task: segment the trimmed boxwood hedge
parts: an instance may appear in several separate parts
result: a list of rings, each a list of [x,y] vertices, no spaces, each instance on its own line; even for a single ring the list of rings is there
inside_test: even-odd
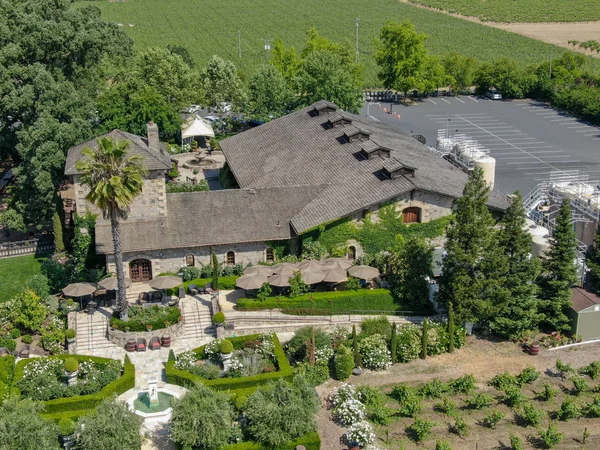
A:
[[[198,382],[218,390],[229,390],[233,391],[241,389],[253,388],[279,378],[290,379],[293,377],[293,372],[281,345],[276,335],[273,335],[274,345],[274,353],[278,369],[277,372],[265,373],[249,377],[235,378],[221,378],[208,380],[184,370],[175,369],[175,361],[168,361],[166,365],[166,375],[168,383],[179,385],[188,388],[192,387]],[[258,334],[228,338],[231,342],[235,350],[243,348],[245,342],[258,338]],[[192,350],[197,354],[199,359],[205,359],[204,346]]]
[[[135,367],[130,361],[127,356],[125,360],[123,373],[118,379],[107,385],[100,391],[94,394],[49,400],[42,403],[45,407],[42,416],[49,419],[58,420],[63,417],[73,418],[85,414],[99,405],[105,398],[124,393],[135,386]],[[78,362],[91,361],[97,363],[106,363],[111,359],[105,358],[81,355],[67,355],[48,356],[51,358],[64,360],[68,358],[75,358]],[[14,382],[18,382],[23,376],[24,368],[31,360],[25,359],[18,362],[15,367]]]
[[[319,450],[321,447],[321,442],[318,433],[314,432],[311,432],[287,444],[276,448],[275,450],[294,450],[299,445],[303,445],[308,450]],[[264,447],[257,443],[253,442],[240,442],[242,443],[233,444],[222,447],[222,450],[262,450]]]
[[[219,290],[232,290],[236,288],[235,284],[239,276],[235,275],[230,276],[219,276]],[[200,288],[202,288],[208,283],[212,283],[212,278],[197,278],[183,283],[187,293],[190,284],[194,284]]]
[[[271,297],[263,301],[256,299],[242,298],[237,300],[237,310],[248,311],[281,308],[282,313],[302,315],[314,315],[347,314],[353,311],[360,311],[364,313],[371,311],[377,314],[388,312],[402,312],[406,315],[417,315],[430,314],[432,311],[415,310],[396,301],[388,289],[361,289],[357,291],[343,291],[317,292],[303,295],[295,298],[281,297],[278,303],[276,297]]]

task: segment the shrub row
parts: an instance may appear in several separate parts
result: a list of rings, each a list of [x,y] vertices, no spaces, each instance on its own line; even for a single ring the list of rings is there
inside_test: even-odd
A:
[[[156,320],[150,321],[146,320],[144,321],[133,319],[124,322],[114,315],[110,320],[110,325],[113,329],[125,331],[125,329],[131,332],[140,332],[147,331],[147,327],[150,325],[155,330],[166,328],[166,321],[171,325],[178,323],[181,316],[181,310],[176,307],[169,307],[169,313],[166,317]]]
[[[113,395],[119,395],[135,386],[135,367],[126,356],[123,373],[118,379],[107,385],[99,392],[95,394],[65,398],[55,399],[43,402],[45,406],[43,416],[50,419],[57,420],[65,416],[70,417],[73,413],[77,412],[77,416],[82,415],[81,411],[88,411],[99,405],[104,399]],[[106,358],[78,355],[69,355],[59,355],[47,357],[51,358],[64,360],[68,358],[74,358],[79,362],[89,361],[97,363],[106,363],[110,360]],[[23,377],[25,367],[31,360],[20,360],[16,365],[14,379],[15,383]]]
[[[237,310],[248,311],[281,308],[282,312],[290,314],[311,315],[345,314],[351,311],[362,311],[395,312],[403,311],[403,305],[395,301],[390,291],[386,289],[376,289],[372,290],[363,289],[356,291],[346,291],[318,292],[304,295],[294,298],[282,297],[272,297],[262,301],[256,299],[242,298],[237,301]],[[407,306],[405,315],[421,315],[424,311],[410,311]]]
[[[2,382],[9,386],[12,385],[14,375],[15,367],[15,357],[11,355],[0,357],[0,382]]]
[[[319,450],[321,447],[321,442],[317,432],[311,432],[287,444],[276,448],[275,450],[294,450],[297,446],[302,445],[308,450]],[[260,450],[264,448],[260,444],[253,442],[243,442],[229,445],[223,447],[223,450]]]
[[[212,380],[208,380],[184,370],[175,369],[175,361],[168,361],[166,365],[166,372],[167,382],[189,388],[199,382],[217,390],[235,390],[251,388],[258,386],[279,378],[291,379],[293,375],[292,369],[289,363],[281,345],[276,335],[273,335],[274,345],[274,353],[278,369],[277,372],[265,373],[249,377],[235,378],[221,378]],[[234,349],[238,350],[242,348],[245,342],[258,338],[258,334],[231,338],[227,339],[232,342]],[[205,346],[192,350],[197,354],[200,359],[204,359],[204,352]]]
[[[236,281],[239,276],[235,275],[229,276],[219,276],[219,290],[231,290],[235,289],[235,285]],[[212,283],[212,278],[196,278],[184,283],[183,283],[187,293],[189,284],[194,284],[200,288],[204,287],[207,283]]]

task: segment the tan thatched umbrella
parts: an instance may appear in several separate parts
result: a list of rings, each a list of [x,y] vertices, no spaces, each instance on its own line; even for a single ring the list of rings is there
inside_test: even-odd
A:
[[[349,269],[353,264],[353,260],[346,259],[342,258],[329,258],[325,260],[322,263],[324,267],[330,269],[338,267],[340,267],[345,270]]]
[[[275,274],[290,273],[290,274],[298,270],[298,265],[294,263],[281,263],[273,266],[272,265],[273,273]]]
[[[95,283],[80,282],[78,283],[73,283],[68,285],[62,290],[64,295],[71,297],[81,297],[93,294],[98,288]]]
[[[298,264],[298,269],[303,270],[312,270],[317,271],[322,270],[322,263],[319,261],[311,260],[307,260]]]
[[[328,283],[339,283],[347,279],[347,274],[345,270],[340,267],[335,267],[326,271],[325,276],[322,281]]]
[[[290,274],[276,274],[278,275],[273,275],[269,277],[267,279],[270,285],[277,287],[289,287],[290,285],[289,279],[290,279],[292,275]]]
[[[379,270],[375,268],[368,266],[361,265],[357,266],[354,266],[348,269],[348,274],[357,278],[365,280],[369,280],[374,278],[379,275]]]
[[[236,281],[236,286],[245,290],[253,290],[260,289],[264,283],[268,283],[267,277],[259,274],[254,274],[250,275],[246,275],[239,277]]]
[[[301,270],[301,275],[304,282],[309,285],[315,284],[321,282],[325,276],[325,272],[321,269],[319,270],[313,269],[315,270]]]
[[[273,268],[272,266],[266,266],[259,265],[255,266],[251,266],[246,268],[243,272],[244,275],[260,275],[266,277],[271,275],[274,273]]]
[[[116,290],[118,287],[118,281],[116,277],[110,277],[102,280],[98,283],[101,287],[107,290]],[[131,279],[127,278],[125,278],[125,287],[128,288],[131,286]]]
[[[170,276],[158,276],[151,280],[149,284],[151,287],[158,290],[174,288],[182,284],[182,280],[178,277],[168,275]]]

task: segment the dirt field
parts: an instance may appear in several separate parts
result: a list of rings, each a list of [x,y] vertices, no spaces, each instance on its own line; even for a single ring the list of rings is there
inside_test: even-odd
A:
[[[552,351],[544,350],[536,357],[525,354],[517,345],[510,343],[494,343],[469,336],[467,345],[453,354],[446,354],[405,364],[396,364],[389,371],[364,373],[361,377],[351,377],[349,383],[379,386],[387,393],[395,383],[421,384],[436,378],[445,381],[467,374],[473,374],[477,381],[477,390],[498,396],[498,391],[487,386],[487,382],[495,375],[507,371],[516,374],[528,365],[534,366],[542,375],[535,383],[524,388],[523,393],[532,400],[540,390],[543,382],[550,382],[561,390],[557,398],[549,402],[535,402],[536,406],[551,413],[557,410],[565,397],[569,395],[563,391],[570,387],[570,382],[558,379],[553,371],[557,358],[578,368],[600,359],[600,343]],[[432,410],[432,406],[441,400],[425,400],[423,404],[423,417],[436,422],[431,437],[420,447],[407,438],[405,428],[412,423],[412,419],[397,419],[389,427],[389,444],[379,441],[379,446],[385,448],[434,448],[436,438],[448,440],[453,449],[479,449],[502,449],[508,442],[510,433],[519,434],[526,442],[526,448],[536,448],[537,431],[533,428],[519,426],[513,413],[507,406],[500,404],[481,411],[464,410],[461,415],[468,424],[470,432],[468,437],[460,438],[448,431],[449,424],[453,423],[453,419]],[[567,436],[556,449],[600,449],[600,419],[580,419],[567,422],[557,422],[559,430]],[[331,421],[330,411],[323,407],[317,420],[323,449],[343,449],[339,439],[346,431]],[[495,408],[507,415],[493,431],[478,424],[485,414]],[[319,395],[325,400],[339,383],[331,381],[318,388]],[[592,435],[585,446],[580,442],[585,427]],[[585,392],[578,401],[585,404],[593,396]],[[455,395],[453,399],[460,408],[464,403],[464,398]],[[385,434],[381,428],[378,434],[379,439],[385,439]],[[590,387],[600,384],[599,380],[589,381]],[[399,407],[391,400],[390,407]],[[547,420],[543,423],[547,428]]]

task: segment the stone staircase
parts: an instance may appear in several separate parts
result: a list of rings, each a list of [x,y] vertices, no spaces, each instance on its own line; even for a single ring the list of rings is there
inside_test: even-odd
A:
[[[108,317],[102,312],[98,311],[91,315],[84,313],[78,313],[76,317],[77,348],[77,352],[84,354],[99,351],[110,348],[115,347],[107,338]]]
[[[212,324],[210,310],[205,301],[200,300],[196,297],[192,297],[188,296],[182,300],[180,304],[182,308],[184,319],[184,326],[182,334],[179,336],[179,340],[183,340],[187,342],[192,342],[216,337],[216,329]]]

